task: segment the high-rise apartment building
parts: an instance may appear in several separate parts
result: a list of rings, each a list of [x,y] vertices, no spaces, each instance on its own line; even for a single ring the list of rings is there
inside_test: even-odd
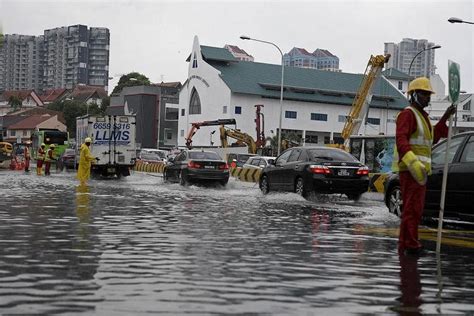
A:
[[[33,89],[37,91],[42,89],[43,81],[43,65],[42,61],[44,56],[43,36],[37,36],[19,35],[15,34],[11,35],[4,36],[2,45],[0,45],[0,91],[11,90],[28,90]]]
[[[75,25],[45,30],[42,36],[5,35],[4,43],[0,48],[0,91],[11,90],[34,89],[40,92],[47,89],[71,88],[78,84],[102,86],[107,90],[109,71],[109,54],[110,34],[107,28],[88,27],[84,25]]]
[[[290,66],[302,68],[307,68],[324,70],[333,71],[339,71],[339,58],[327,50],[323,49],[316,49],[313,53],[309,53],[306,49],[294,47],[290,52],[284,54],[283,58],[283,62],[285,66]]]
[[[424,50],[426,49],[435,46],[435,44],[425,39],[418,39],[404,38],[399,44],[391,42],[384,43],[384,54],[391,54],[391,58],[387,64],[386,68],[394,68],[402,72],[410,75],[414,77],[424,76],[429,77],[435,73],[436,67],[434,63],[435,57],[435,50]],[[414,59],[413,59],[420,51],[424,51]],[[410,70],[410,64],[412,65]]]

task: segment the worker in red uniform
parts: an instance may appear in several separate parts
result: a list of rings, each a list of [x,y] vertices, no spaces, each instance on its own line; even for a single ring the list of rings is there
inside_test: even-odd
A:
[[[431,174],[431,146],[438,142],[440,138],[446,138],[448,134],[447,120],[457,109],[453,106],[448,107],[441,119],[433,128],[430,122],[428,115],[423,109],[429,105],[431,96],[434,92],[428,78],[420,77],[410,82],[407,93],[408,93],[410,105],[400,112],[396,121],[396,147],[398,154],[398,165],[403,203],[403,209],[401,218],[398,247],[399,254],[417,255],[421,252],[422,246],[418,239],[418,226],[421,220],[424,207],[427,177]]]
[[[29,141],[27,141],[24,148],[24,152],[25,166],[25,172],[29,172],[30,161],[31,157],[30,152],[30,147],[29,149],[31,142]]]
[[[50,175],[50,172],[51,162],[56,160],[54,153],[55,145],[53,144],[52,143],[46,153],[45,162],[45,175]]]
[[[37,175],[41,175],[42,173],[42,168],[46,153],[45,148],[46,145],[43,142],[38,150],[37,157]]]

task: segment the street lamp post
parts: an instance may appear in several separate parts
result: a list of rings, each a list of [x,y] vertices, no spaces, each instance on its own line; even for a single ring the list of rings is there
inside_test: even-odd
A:
[[[281,151],[281,143],[282,123],[283,101],[284,79],[284,71],[283,54],[280,48],[275,44],[271,42],[257,39],[251,38],[247,36],[241,36],[239,37],[243,40],[250,40],[264,43],[272,45],[277,48],[279,52],[281,55],[281,77],[280,98],[280,106],[279,121],[278,140],[277,155],[279,155]]]
[[[474,24],[474,22],[466,21],[463,20],[459,18],[453,17],[452,17],[447,20],[451,23],[459,23]]]
[[[425,51],[430,50],[434,50],[442,47],[439,45],[434,45],[436,46],[429,47],[422,50],[417,53],[413,58],[410,64],[408,72],[408,75],[411,76],[411,68],[414,61],[418,55]]]

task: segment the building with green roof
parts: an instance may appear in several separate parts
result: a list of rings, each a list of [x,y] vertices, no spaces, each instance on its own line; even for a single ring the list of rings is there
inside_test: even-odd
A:
[[[267,137],[277,135],[279,125],[280,107],[281,65],[244,61],[238,61],[227,49],[200,45],[197,37],[195,37],[192,51],[187,60],[189,64],[188,77],[180,93],[178,136],[178,146],[184,146],[191,123],[212,120],[234,118],[237,123],[236,128],[256,138],[256,127],[255,122],[256,114],[255,105],[262,104],[264,117],[264,132]],[[282,109],[282,134],[293,133],[301,137],[303,144],[323,144],[340,140],[340,135],[354,99],[363,78],[363,74],[357,74],[291,67],[285,67],[283,104]],[[381,76],[375,84],[366,124],[360,128],[360,134],[393,134],[395,130],[395,118],[398,112],[407,105],[406,96],[385,78]],[[212,133],[218,130],[218,126],[202,127],[192,138],[193,146],[209,146],[212,141]]]

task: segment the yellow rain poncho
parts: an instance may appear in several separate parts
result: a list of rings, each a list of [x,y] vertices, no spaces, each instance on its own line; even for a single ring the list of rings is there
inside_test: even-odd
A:
[[[81,184],[83,184],[90,178],[91,164],[94,160],[95,162],[95,158],[91,155],[89,147],[85,144],[82,144],[80,150],[80,157],[78,170],[77,175],[77,179],[80,180]]]

